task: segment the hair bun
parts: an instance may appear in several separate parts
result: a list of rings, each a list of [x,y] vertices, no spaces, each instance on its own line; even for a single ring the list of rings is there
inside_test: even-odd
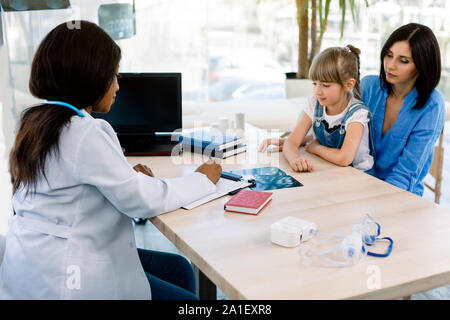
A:
[[[347,48],[350,49],[351,52],[357,54],[358,56],[361,52],[362,51],[358,48],[350,44],[349,44],[345,47],[343,48]]]

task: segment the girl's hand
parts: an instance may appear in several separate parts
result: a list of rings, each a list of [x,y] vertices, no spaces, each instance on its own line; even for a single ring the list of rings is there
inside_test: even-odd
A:
[[[135,171],[140,172],[149,176],[154,177],[154,175],[150,168],[147,166],[142,164],[138,164],[133,167],[133,168]]]
[[[313,154],[317,154],[317,150],[322,146],[318,140],[316,139],[315,139],[309,143],[305,146],[305,150]]]
[[[283,143],[285,142],[285,139],[279,138],[268,138],[270,139],[266,139],[261,142],[259,149],[260,152],[265,152],[270,145],[274,145],[276,147],[271,148],[271,151],[269,152],[273,152],[282,151],[283,147]]]
[[[289,164],[293,170],[297,172],[314,171],[314,167],[311,162],[308,158],[301,157],[297,157],[289,161]]]
[[[213,160],[209,160],[197,168],[196,171],[202,173],[206,175],[208,179],[209,179],[215,184],[217,183],[220,178],[222,170],[222,169],[221,165],[217,163]]]

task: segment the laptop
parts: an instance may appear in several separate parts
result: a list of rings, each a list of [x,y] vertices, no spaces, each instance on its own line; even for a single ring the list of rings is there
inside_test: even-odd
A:
[[[174,131],[181,131],[182,123],[181,73],[120,73],[118,81],[120,88],[116,95],[115,102],[108,113],[92,113],[92,117],[103,119],[110,123],[117,135],[126,156],[153,156],[170,155],[181,147],[177,147],[177,137],[173,135]]]

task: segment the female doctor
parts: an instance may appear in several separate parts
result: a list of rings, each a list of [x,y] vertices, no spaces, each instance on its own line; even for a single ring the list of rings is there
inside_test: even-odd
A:
[[[69,29],[65,23],[56,27],[42,41],[33,60],[29,85],[31,94],[48,102],[26,109],[22,114],[16,139],[10,154],[10,169],[13,186],[13,205],[16,215],[11,219],[0,276],[0,298],[12,299],[196,299],[193,271],[186,259],[178,255],[137,249],[133,231],[132,218],[149,218],[175,209],[214,191],[221,172],[220,164],[205,163],[190,175],[172,179],[155,178],[146,166],[131,167],[124,156],[115,132],[107,122],[91,117],[91,111],[108,113],[118,90],[117,76],[121,50],[104,31],[93,23],[81,21],[79,29]]]

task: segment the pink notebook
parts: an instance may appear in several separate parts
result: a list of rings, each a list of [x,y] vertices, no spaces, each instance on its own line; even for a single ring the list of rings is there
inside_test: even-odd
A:
[[[253,190],[244,189],[231,198],[228,202],[225,203],[224,207],[226,211],[233,212],[249,214],[257,215],[272,199],[272,192],[252,191]]]

